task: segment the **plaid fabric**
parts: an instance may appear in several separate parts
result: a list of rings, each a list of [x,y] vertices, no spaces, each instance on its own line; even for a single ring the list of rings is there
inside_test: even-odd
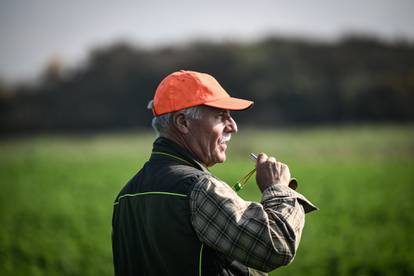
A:
[[[272,186],[264,191],[261,203],[245,201],[241,198],[225,183],[211,176],[205,176],[195,185],[190,196],[190,203],[192,224],[200,240],[211,248],[223,253],[231,259],[235,259],[248,266],[259,270],[268,272],[282,265],[286,265],[292,261],[298,247],[305,219],[305,212],[316,211],[316,207],[300,194],[285,186],[279,185]]]

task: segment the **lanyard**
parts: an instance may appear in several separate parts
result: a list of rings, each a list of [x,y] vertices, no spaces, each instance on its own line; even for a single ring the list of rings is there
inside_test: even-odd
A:
[[[256,168],[255,168],[252,170],[238,181],[233,187],[236,192],[240,191],[246,184],[247,182],[250,178],[256,171]]]

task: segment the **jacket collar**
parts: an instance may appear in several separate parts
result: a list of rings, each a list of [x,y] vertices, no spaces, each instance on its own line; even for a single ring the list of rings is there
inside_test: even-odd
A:
[[[167,138],[163,137],[159,137],[153,142],[153,147],[152,154],[150,160],[162,159],[166,158],[175,159],[181,161],[181,162],[194,167],[205,172],[209,172],[209,170],[187,150],[175,142]]]

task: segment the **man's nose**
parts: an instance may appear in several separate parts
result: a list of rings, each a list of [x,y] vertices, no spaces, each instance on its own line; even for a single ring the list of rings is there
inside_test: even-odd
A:
[[[235,133],[239,130],[238,129],[237,125],[234,119],[230,116],[229,115],[227,127],[229,132],[234,133]]]

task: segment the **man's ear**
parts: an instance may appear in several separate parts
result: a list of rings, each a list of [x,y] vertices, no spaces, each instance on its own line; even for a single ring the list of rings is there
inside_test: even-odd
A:
[[[181,133],[185,134],[189,133],[189,122],[183,113],[179,112],[175,112],[177,113],[174,113],[172,118],[172,122],[175,128]]]

